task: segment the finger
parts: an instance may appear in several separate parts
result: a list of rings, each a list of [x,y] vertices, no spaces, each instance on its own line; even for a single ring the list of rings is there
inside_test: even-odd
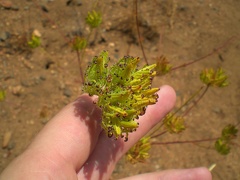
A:
[[[158,93],[159,96],[158,101],[155,105],[148,106],[145,115],[139,118],[138,123],[139,121],[139,126],[136,132],[130,134],[128,142],[124,142],[123,139],[114,140],[113,138],[108,138],[103,131],[99,137],[99,140],[94,151],[78,174],[79,180],[84,178],[89,179],[108,179],[116,163],[122,156],[124,154],[142,137],[166,115],[174,106],[176,97],[175,92],[170,86],[163,86]]]
[[[193,169],[189,169],[169,170],[158,172],[142,174],[122,179],[120,180],[143,180],[148,179],[155,180],[173,180],[171,179],[178,180],[210,180],[212,179],[212,175],[211,174],[207,168],[195,168]]]
[[[64,158],[66,162],[64,163],[71,163],[76,169],[82,166],[95,146],[98,139],[98,136],[101,130],[100,124],[101,116],[101,111],[93,104],[93,100],[87,95],[83,95],[72,103],[67,106],[55,116],[45,128],[41,132],[36,139],[32,144],[30,148],[45,154],[51,157],[59,158],[59,156]]]
[[[100,122],[101,118],[101,111],[93,103],[93,99],[86,95],[82,95],[74,102],[63,108],[41,131],[27,149],[12,165],[12,170],[26,172],[28,178],[32,172],[34,178],[34,172],[40,172],[48,174],[51,176],[53,171],[56,174],[64,174],[69,175],[65,172],[74,171],[76,177],[76,170],[80,168],[94,148],[98,139],[99,134],[101,130]]]

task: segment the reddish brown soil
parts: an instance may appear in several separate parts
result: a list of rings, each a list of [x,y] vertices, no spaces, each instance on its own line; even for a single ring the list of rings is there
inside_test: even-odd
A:
[[[84,18],[93,5],[92,1],[81,1],[82,5],[77,7],[77,0],[74,5],[66,6],[66,0],[43,0],[38,2],[27,0],[11,0],[11,4],[4,8],[3,0],[0,1],[0,88],[6,91],[6,99],[0,102],[0,142],[2,142],[5,134],[10,131],[12,135],[6,148],[0,148],[0,173],[11,160],[21,153],[52,116],[68,103],[72,101],[81,94],[81,86],[76,53],[69,47],[69,39],[75,34],[80,32],[83,36],[87,36],[89,30],[84,22]],[[174,71],[166,76],[154,79],[154,86],[160,86],[164,84],[168,84],[174,87],[178,95],[177,108],[202,85],[198,77],[202,69],[223,67],[229,76],[230,86],[221,89],[211,88],[200,102],[187,117],[187,129],[182,135],[164,135],[157,140],[162,142],[178,140],[189,140],[218,137],[223,127],[230,123],[236,124],[240,122],[240,80],[239,76],[240,64],[240,43],[239,39],[240,25],[240,1],[236,0],[227,1],[222,0],[194,1],[186,0],[181,2],[174,0],[170,1],[160,0],[151,1],[141,0],[139,4],[139,13],[140,29],[145,53],[150,63],[154,63],[154,57],[164,54],[173,65],[177,66],[206,55],[222,45],[222,49],[194,65]],[[239,144],[232,149],[230,154],[226,156],[219,155],[216,151],[212,149],[214,142],[196,145],[190,144],[182,144],[159,146],[154,146],[151,150],[151,159],[144,164],[132,165],[121,160],[112,175],[113,179],[141,173],[176,168],[190,168],[200,166],[208,167],[215,162],[217,165],[213,172],[214,179],[240,179],[240,155]],[[142,57],[142,52],[138,44],[133,11],[134,4],[129,1],[114,0],[106,2],[99,1],[100,10],[103,14],[103,23],[90,37],[91,46],[88,47],[82,64],[84,69],[93,56],[104,50],[108,50],[110,55],[114,60],[126,54]],[[37,29],[41,33],[42,46],[32,50],[26,46],[26,40],[33,29]],[[233,40],[227,43],[223,43],[233,36]]]

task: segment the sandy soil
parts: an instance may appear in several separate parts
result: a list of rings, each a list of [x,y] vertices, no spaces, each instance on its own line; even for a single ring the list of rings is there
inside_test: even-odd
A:
[[[85,37],[90,32],[84,22],[87,12],[93,8],[93,1],[74,1],[68,7],[65,0],[44,0],[40,1],[22,0],[11,0],[11,4],[6,4],[5,0],[0,0],[0,88],[6,91],[6,99],[0,102],[0,143],[8,133],[12,135],[5,148],[0,147],[0,173],[11,160],[21,153],[51,117],[63,107],[81,94],[81,86],[76,53],[69,47],[69,42],[72,37],[79,33]],[[179,69],[163,77],[155,78],[153,86],[168,84],[174,87],[177,93],[178,99],[176,107],[178,107],[202,85],[198,77],[202,69],[210,67],[214,68],[223,67],[229,77],[230,85],[224,89],[211,88],[201,101],[187,117],[187,129],[182,135],[168,135],[160,136],[157,140],[163,142],[181,140],[189,140],[218,137],[223,127],[230,123],[236,124],[240,122],[240,80],[239,76],[240,64],[240,40],[239,36],[240,28],[240,1],[236,0],[225,1],[221,0],[196,1],[158,0],[151,1],[141,0],[138,5],[140,28],[145,53],[150,63],[154,63],[154,58],[164,54],[175,67],[179,65],[204,56],[212,52],[219,47],[222,48],[198,63],[188,67]],[[144,164],[131,165],[123,159],[119,162],[112,176],[113,179],[141,173],[173,168],[188,168],[200,166],[208,167],[215,162],[217,165],[213,172],[214,179],[240,179],[240,155],[239,144],[233,148],[228,156],[220,155],[212,149],[213,142],[198,145],[188,144],[180,144],[159,146],[151,148],[151,159]],[[132,1],[113,0],[111,1],[100,1],[98,10],[103,13],[103,22],[100,28],[94,31],[90,38],[91,45],[87,49],[82,64],[84,68],[92,57],[103,50],[108,50],[113,60],[127,54],[143,58],[141,50],[138,43],[133,11],[134,5]],[[26,46],[26,40],[34,29],[40,31],[42,43],[40,48],[31,49]],[[233,37],[231,41],[227,40]]]

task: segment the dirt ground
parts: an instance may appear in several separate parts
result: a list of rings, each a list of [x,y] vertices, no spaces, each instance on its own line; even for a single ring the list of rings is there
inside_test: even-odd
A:
[[[12,135],[5,148],[0,147],[0,172],[8,165],[10,161],[22,152],[38,132],[42,129],[49,119],[63,107],[81,94],[81,86],[76,52],[72,51],[69,42],[74,35],[79,34],[86,37],[89,31],[84,21],[88,11],[92,9],[95,1],[77,0],[68,3],[64,0],[11,0],[11,4],[6,4],[6,0],[0,0],[0,90],[6,90],[6,98],[0,102],[0,140],[1,144],[7,133]],[[191,140],[218,137],[223,127],[230,123],[235,124],[240,123],[240,77],[239,73],[240,67],[240,40],[239,36],[240,28],[240,1],[236,0],[201,0],[193,1],[187,0],[183,1],[171,0],[141,0],[138,5],[138,12],[141,36],[146,55],[150,63],[155,63],[154,58],[164,54],[174,67],[204,56],[221,47],[223,47],[203,60],[186,68],[178,69],[163,77],[155,78],[153,85],[158,86],[165,84],[171,85],[177,92],[177,108],[202,85],[198,77],[202,69],[223,67],[229,77],[230,86],[222,89],[211,88],[200,102],[187,117],[187,130],[179,135],[168,135],[160,136],[157,140],[163,142],[181,140]],[[191,144],[179,144],[159,146],[154,146],[151,150],[151,158],[146,163],[133,165],[128,163],[123,159],[119,162],[112,175],[113,179],[141,173],[176,168],[189,168],[201,166],[209,167],[213,163],[218,164],[212,173],[214,179],[233,180],[240,179],[240,151],[239,136],[235,142],[238,142],[227,156],[222,156],[212,149],[214,142],[210,142],[197,145]],[[87,49],[82,64],[84,68],[92,57],[99,54],[103,50],[108,50],[112,59],[116,59],[125,55],[139,56],[143,59],[141,49],[138,43],[134,15],[134,1],[120,0],[113,0],[109,1],[100,1],[97,10],[103,13],[103,23],[90,37],[90,45]],[[41,33],[41,46],[35,49],[31,49],[26,46],[26,40],[34,29]]]

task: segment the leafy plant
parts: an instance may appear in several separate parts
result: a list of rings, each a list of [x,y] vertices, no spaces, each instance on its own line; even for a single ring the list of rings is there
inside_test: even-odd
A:
[[[40,46],[41,44],[41,37],[36,35],[33,33],[31,37],[31,38],[27,43],[30,48],[36,48]]]
[[[200,77],[201,81],[205,84],[209,86],[222,87],[224,87],[228,85],[227,79],[227,75],[225,73],[222,68],[217,69],[216,71],[212,69],[206,69],[201,72]]]
[[[227,155],[230,151],[230,145],[233,139],[234,139],[238,136],[237,135],[238,130],[234,125],[230,124],[226,126],[222,131],[221,137],[219,137],[215,143],[215,148],[217,151],[218,152],[223,155]]]
[[[115,138],[124,137],[126,142],[128,139],[128,134],[136,130],[139,124],[134,120],[145,113],[146,106],[157,103],[158,94],[157,96],[156,92],[160,89],[156,88],[151,88],[151,83],[153,78],[156,74],[155,68],[157,64],[146,66],[141,69],[137,70],[136,68],[138,63],[140,59],[128,56],[121,58],[116,64],[111,67],[108,67],[108,63],[109,59],[107,51],[103,51],[100,55],[93,58],[92,62],[89,66],[86,71],[85,78],[85,82],[83,90],[91,95],[98,95],[99,97],[97,104],[102,110],[102,126],[104,130],[105,130],[109,137],[114,136]]]
[[[149,151],[151,148],[150,136],[147,136],[142,138],[127,152],[126,157],[127,161],[131,162],[133,164],[141,162],[141,163],[146,161],[149,157]]]
[[[86,18],[86,22],[90,27],[91,28],[95,28],[99,26],[102,22],[102,17],[101,13],[97,12],[94,10],[88,12],[88,16]]]

